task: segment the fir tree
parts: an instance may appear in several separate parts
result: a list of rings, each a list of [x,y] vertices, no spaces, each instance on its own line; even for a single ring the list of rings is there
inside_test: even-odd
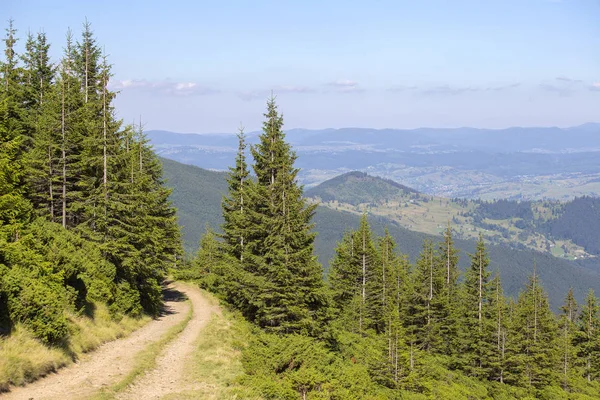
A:
[[[315,233],[311,231],[315,205],[308,206],[302,196],[302,188],[297,182],[298,169],[293,166],[297,157],[285,140],[282,117],[278,112],[273,98],[268,101],[263,128],[259,143],[251,149],[255,162],[253,166],[257,181],[250,185],[249,217],[254,225],[246,246],[244,260],[245,268],[256,276],[255,292],[249,302],[254,304],[255,318],[259,325],[269,330],[283,333],[298,332],[316,333],[319,329],[319,321],[327,303],[321,268],[314,255],[314,243]]]
[[[570,289],[565,299],[564,305],[560,308],[562,312],[560,316],[559,323],[560,338],[559,339],[561,353],[562,375],[562,385],[564,390],[569,390],[571,382],[575,372],[576,362],[576,350],[574,344],[574,337],[576,330],[577,304],[575,300],[572,287]]]
[[[577,320],[577,331],[575,335],[575,340],[577,353],[580,358],[580,362],[583,369],[583,376],[589,381],[600,379],[600,307],[593,291],[590,290],[581,308],[581,311]]]
[[[413,298],[411,302],[409,333],[416,338],[416,343],[420,349],[430,352],[435,351],[443,347],[439,336],[440,324],[436,307],[439,303],[439,297],[443,295],[444,276],[437,267],[432,241],[424,240],[423,249],[417,260],[412,279],[413,281]]]
[[[238,134],[238,152],[235,161],[235,167],[230,167],[227,179],[228,185],[228,196],[223,199],[222,204],[224,222],[223,227],[223,238],[231,255],[237,259],[243,261],[244,246],[248,236],[248,219],[245,210],[249,202],[248,183],[248,179],[249,173],[246,160],[246,150],[245,135],[241,127]]]
[[[514,335],[515,347],[514,351],[518,361],[513,364],[513,371],[518,377],[518,384],[531,387],[540,388],[554,384],[557,380],[557,370],[560,363],[560,353],[557,340],[559,335],[555,317],[549,308],[547,296],[542,287],[535,272],[530,278],[525,290],[520,295],[516,306],[514,320],[512,326],[512,335]]]
[[[506,302],[503,292],[499,274],[489,283],[490,292],[488,310],[487,314],[489,317],[484,326],[487,328],[486,333],[487,344],[491,344],[491,350],[487,359],[487,379],[504,383],[504,377],[507,366],[507,351],[509,312],[509,307]]]
[[[489,273],[488,268],[489,260],[482,237],[480,234],[475,253],[470,255],[471,263],[465,275],[464,292],[462,304],[461,333],[462,349],[461,353],[466,360],[464,367],[469,374],[480,378],[488,376],[489,361],[491,357],[491,344],[488,328],[488,321],[491,317],[487,309],[490,302]]]
[[[440,351],[445,354],[459,356],[456,352],[457,348],[455,341],[458,334],[457,330],[460,316],[458,315],[461,301],[458,284],[458,279],[459,275],[458,264],[459,259],[458,252],[454,245],[450,223],[444,233],[444,239],[438,246],[438,250],[436,260],[438,274],[443,275],[443,288],[438,296],[433,299],[435,318],[439,323]]]

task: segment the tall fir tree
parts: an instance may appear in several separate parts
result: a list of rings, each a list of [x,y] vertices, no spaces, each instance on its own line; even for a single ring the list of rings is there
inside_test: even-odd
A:
[[[411,305],[409,314],[409,334],[416,338],[416,344],[419,349],[429,352],[435,352],[445,349],[445,345],[442,341],[439,334],[441,322],[438,318],[439,305],[441,302],[440,297],[444,296],[443,290],[444,286],[444,270],[439,270],[439,265],[436,261],[436,257],[432,242],[428,240],[424,240],[423,248],[417,260],[412,278],[413,282],[413,291]]]
[[[516,383],[527,387],[542,388],[557,383],[558,379],[557,373],[560,363],[560,352],[557,339],[559,335],[556,319],[549,307],[547,296],[534,269],[534,273],[530,278],[526,288],[520,295],[516,306],[514,320],[512,326],[512,333],[515,346],[513,356],[513,374],[518,376]]]
[[[443,241],[439,243],[436,260],[438,273],[443,276],[443,288],[438,296],[433,299],[434,309],[436,314],[435,319],[439,321],[440,351],[445,354],[459,356],[455,353],[457,349],[456,338],[458,334],[459,314],[459,310],[461,301],[458,282],[459,273],[458,264],[459,260],[458,251],[455,247],[450,223],[449,222],[443,236]]]
[[[576,351],[580,359],[580,363],[583,370],[583,375],[588,382],[600,379],[600,306],[593,290],[590,290],[581,308],[581,311],[576,321],[577,329],[575,336]]]
[[[4,60],[0,65],[2,72],[0,94],[0,225],[2,232],[2,240],[17,240],[25,223],[29,221],[31,216],[31,206],[24,196],[25,192],[25,166],[23,162],[24,146],[24,138],[26,126],[25,119],[25,112],[23,108],[22,70],[18,65],[18,57],[15,50],[17,40],[16,32],[11,19],[6,30],[6,36],[3,40],[5,45],[4,54]]]
[[[245,244],[248,240],[248,221],[246,209],[249,203],[248,183],[249,175],[248,166],[246,160],[246,143],[243,128],[240,128],[238,135],[238,151],[236,157],[234,166],[230,167],[227,179],[228,187],[228,195],[223,198],[222,205],[224,223],[222,236],[226,244],[226,248],[231,256],[243,262],[243,256]]]
[[[460,353],[464,361],[463,367],[468,374],[480,378],[489,377],[493,350],[493,343],[490,330],[491,326],[490,322],[491,316],[488,307],[491,301],[492,294],[490,289],[489,280],[490,272],[488,271],[489,259],[482,236],[480,235],[476,248],[475,253],[470,255],[471,263],[465,274],[464,288],[461,305],[460,337]]]
[[[574,338],[577,328],[576,323],[578,307],[573,292],[573,288],[570,289],[561,308],[561,313],[559,317],[559,328],[560,338],[559,338],[561,357],[561,364],[562,386],[564,390],[569,390],[574,377],[576,373],[576,349],[574,345]]]
[[[250,302],[255,305],[251,311],[259,325],[270,331],[283,333],[300,332],[315,334],[320,330],[320,321],[327,307],[327,298],[322,276],[322,269],[314,254],[314,235],[311,222],[317,205],[308,205],[302,195],[302,188],[297,181],[298,169],[293,166],[297,157],[285,140],[282,117],[277,110],[275,98],[268,100],[263,131],[259,138],[259,143],[251,148],[254,161],[253,167],[257,180],[249,186],[250,197],[248,213],[254,227],[244,251],[245,268],[257,277]]]
[[[484,325],[487,329],[486,339],[492,344],[487,363],[487,377],[489,380],[504,383],[504,377],[507,366],[507,343],[508,339],[509,307],[503,293],[500,277],[497,274],[489,284],[490,292],[487,314],[489,317]]]

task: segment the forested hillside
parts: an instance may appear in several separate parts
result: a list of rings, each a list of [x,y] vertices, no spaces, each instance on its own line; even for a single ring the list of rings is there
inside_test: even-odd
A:
[[[329,208],[361,214],[365,211],[394,220],[399,225],[415,231],[432,234],[440,234],[450,220],[457,229],[457,238],[476,240],[480,232],[488,242],[505,245],[518,249],[529,248],[571,260],[586,258],[594,258],[599,255],[598,244],[600,240],[596,227],[600,221],[600,198],[582,197],[566,202],[550,201],[519,201],[502,199],[491,201],[442,198],[423,194],[392,181],[355,171],[338,176],[306,191],[306,196]]]
[[[490,269],[501,273],[506,294],[516,298],[533,270],[534,263],[537,263],[539,277],[548,290],[550,303],[554,310],[558,310],[562,303],[564,294],[572,286],[577,300],[583,300],[588,290],[592,288],[596,291],[600,291],[600,276],[594,263],[585,265],[524,248],[519,250],[508,246],[488,244],[488,250],[490,254]],[[208,226],[219,233],[223,220],[221,214],[220,203],[227,190],[226,175],[221,172],[210,171],[164,159],[162,159],[167,185],[173,189],[171,199],[176,207],[183,234],[186,251],[191,255],[196,252],[200,239]],[[354,229],[359,225],[360,215],[320,206],[316,209],[314,220],[316,234],[315,243],[315,252],[327,273],[330,262],[334,256],[336,243],[342,239],[344,232]],[[422,243],[425,238],[437,243],[440,239],[440,235],[430,235],[413,231],[402,227],[385,217],[369,214],[370,223],[375,234],[382,236],[386,228],[398,244],[398,248],[410,258],[411,262],[415,262],[422,248]],[[475,250],[476,241],[454,238],[460,256],[459,268],[464,271],[468,265],[468,254]],[[458,236],[460,228],[452,224],[453,235]]]
[[[170,190],[163,187],[161,164],[147,143],[140,126],[125,125],[116,118],[113,103],[116,94],[108,89],[112,67],[87,22],[78,38],[68,31],[61,60],[50,60],[50,44],[43,32],[19,37],[11,20],[3,40],[5,45],[0,74],[0,332],[0,347],[5,350],[20,343],[11,341],[12,333],[23,331],[47,345],[61,349],[66,360],[120,333],[101,327],[106,333],[82,331],[81,318],[100,323],[95,318],[108,311],[109,323],[120,322],[125,316],[158,315],[162,303],[161,284],[168,268],[175,265],[182,252],[175,212],[169,201]],[[62,361],[50,360],[47,365],[38,365],[35,354],[12,347],[17,356],[6,362],[0,359],[0,389],[8,383],[20,383],[56,368]],[[80,348],[70,347],[81,331],[93,343]],[[25,41],[24,54],[16,54],[16,42]]]
[[[600,305],[591,289],[580,306],[571,289],[563,292],[563,304],[558,315],[553,313],[539,274],[544,267],[534,259],[530,274],[515,298],[505,297],[501,275],[490,270],[491,254],[481,236],[468,255],[465,272],[459,270],[459,254],[450,224],[436,244],[425,236],[417,260],[412,262],[388,230],[376,236],[365,213],[356,227],[345,231],[338,241],[326,281],[314,255],[316,234],[312,229],[316,206],[303,198],[294,163],[297,156],[285,139],[283,120],[272,97],[268,103],[259,143],[246,150],[245,135],[240,131],[238,151],[227,176],[227,192],[222,202],[222,232],[217,234],[210,230],[202,238],[198,253],[190,265],[177,271],[178,276],[196,280],[200,285],[214,292],[255,327],[249,344],[243,346],[242,362],[245,373],[235,381],[244,385],[252,396],[273,399],[386,399],[417,398],[453,399],[564,398],[591,399],[600,396]],[[256,178],[250,178],[250,167]]]

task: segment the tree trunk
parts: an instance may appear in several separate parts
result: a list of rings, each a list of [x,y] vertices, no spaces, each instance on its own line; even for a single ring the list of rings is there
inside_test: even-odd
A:
[[[65,123],[65,91],[64,80],[62,80],[61,109],[61,130],[62,140],[61,147],[62,169],[62,224],[63,228],[66,228],[66,209],[67,205],[66,192],[67,194],[66,187],[67,180],[66,175],[66,146]]]

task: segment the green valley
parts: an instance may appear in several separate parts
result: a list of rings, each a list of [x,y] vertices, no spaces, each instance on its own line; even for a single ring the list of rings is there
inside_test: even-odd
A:
[[[577,231],[583,229],[596,237],[596,233],[590,232],[600,219],[595,211],[600,203],[597,199],[586,197],[563,203],[556,201],[524,201],[520,202],[507,200],[491,201],[456,199],[449,199],[423,194],[389,180],[371,176],[360,172],[350,172],[325,182],[307,191],[306,196],[328,208],[359,214],[366,212],[393,220],[399,225],[411,230],[436,235],[442,233],[450,222],[459,239],[476,239],[481,232],[490,243],[507,245],[519,249],[528,248],[571,260],[594,257],[600,254],[593,240],[577,236]],[[580,208],[585,209],[586,219],[575,216],[581,213]]]

